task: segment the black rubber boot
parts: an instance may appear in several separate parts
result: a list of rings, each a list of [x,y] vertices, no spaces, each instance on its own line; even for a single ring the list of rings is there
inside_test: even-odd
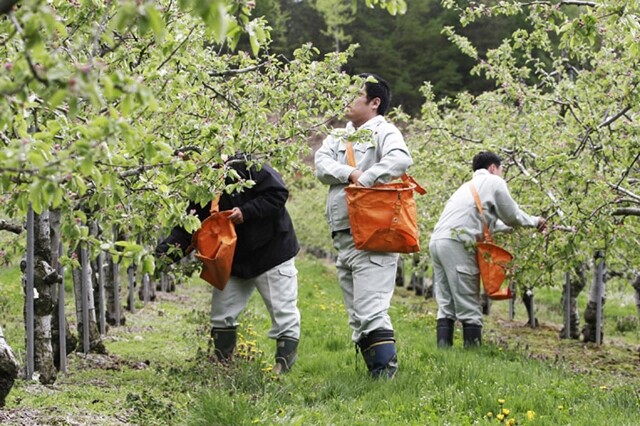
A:
[[[282,337],[277,340],[275,359],[275,364],[272,371],[277,374],[285,373],[289,371],[297,359],[297,354],[298,340],[290,337]]]
[[[398,366],[394,335],[393,330],[378,329],[373,331],[369,335],[362,338],[358,343],[371,377],[376,378],[382,377],[389,378],[393,378],[397,372]]]
[[[224,363],[229,362],[232,357],[236,345],[237,337],[237,331],[236,327],[226,328],[217,328],[213,327],[211,330],[211,337],[213,338],[214,346],[214,351],[217,361]]]
[[[480,346],[482,343],[482,326],[480,325],[471,324],[463,323],[463,334],[464,346],[465,348],[472,347]]]
[[[437,348],[445,348],[453,346],[454,328],[455,320],[448,318],[442,318],[437,320]]]

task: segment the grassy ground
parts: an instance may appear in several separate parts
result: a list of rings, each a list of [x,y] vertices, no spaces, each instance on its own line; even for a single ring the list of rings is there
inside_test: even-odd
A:
[[[175,293],[161,295],[159,301],[140,308],[136,314],[127,314],[127,326],[110,330],[105,338],[109,356],[71,354],[68,370],[52,387],[18,380],[0,415],[0,424],[89,425],[239,425],[262,424],[312,425],[462,425],[481,424],[560,425],[637,425],[640,414],[638,330],[607,333],[603,347],[559,339],[556,306],[560,297],[551,291],[536,293],[539,328],[528,328],[525,308],[519,304],[515,321],[508,321],[507,302],[494,303],[486,321],[485,346],[474,351],[461,348],[461,331],[457,330],[454,349],[442,351],[435,348],[435,302],[418,297],[399,287],[390,313],[397,331],[400,372],[393,381],[372,381],[367,377],[364,362],[355,354],[332,265],[302,256],[298,261],[300,285],[299,303],[303,321],[298,363],[290,374],[278,378],[269,373],[275,345],[265,337],[270,319],[256,294],[242,318],[239,355],[230,367],[211,363],[208,354],[208,286],[198,279],[178,287]],[[21,301],[18,272],[0,271],[0,320],[10,341],[21,357]],[[633,305],[608,299],[607,308],[622,317],[635,312]],[[607,317],[607,324],[616,323]]]

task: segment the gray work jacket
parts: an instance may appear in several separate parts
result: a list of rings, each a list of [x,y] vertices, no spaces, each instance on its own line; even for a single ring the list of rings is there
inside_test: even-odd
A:
[[[364,172],[358,180],[362,185],[370,187],[380,183],[386,183],[403,175],[413,162],[401,133],[394,125],[386,121],[383,116],[378,115],[368,121],[356,130],[351,122],[343,129],[336,129],[324,140],[322,145],[315,154],[316,175],[321,182],[330,185],[326,210],[326,215],[331,231],[350,229],[349,219],[344,188],[349,184],[348,177],[356,169],[347,164],[346,153],[346,139],[353,140],[356,168]]]
[[[521,226],[536,227],[540,217],[527,215],[518,205],[511,196],[506,183],[500,176],[490,174],[485,168],[475,171],[471,181],[477,189],[482,205],[484,216],[491,233],[505,230],[505,226],[510,227]],[[480,215],[478,211],[468,182],[460,187],[448,200],[431,236],[431,241],[442,239],[452,239],[464,242],[480,241],[483,237],[483,227]]]

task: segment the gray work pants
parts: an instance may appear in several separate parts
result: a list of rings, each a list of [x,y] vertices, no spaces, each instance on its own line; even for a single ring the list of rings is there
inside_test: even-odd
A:
[[[372,331],[378,329],[393,330],[392,324],[388,312],[395,287],[395,280],[398,257],[398,253],[387,253],[356,250],[351,234],[340,232],[335,234],[333,241],[334,246],[338,252],[336,264],[338,278],[342,290],[344,302],[349,318],[349,324],[352,329],[352,341],[357,342]]]
[[[446,318],[457,320],[469,324],[482,326],[482,310],[480,300],[480,277],[475,250],[471,250],[465,247],[464,243],[449,239],[440,239],[431,242],[429,248],[433,263],[434,279],[434,292],[438,307],[437,319]]]
[[[246,306],[254,290],[257,289],[263,300],[271,318],[272,326],[268,334],[268,338],[277,339],[283,337],[299,339],[300,333],[300,315],[297,305],[297,273],[294,257],[253,278],[240,278],[232,276],[223,291],[213,288],[211,315],[212,321],[212,327],[217,328],[237,327],[238,323],[237,318]]]

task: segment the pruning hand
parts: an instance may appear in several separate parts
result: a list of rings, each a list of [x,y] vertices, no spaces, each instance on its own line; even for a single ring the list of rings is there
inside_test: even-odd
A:
[[[547,221],[545,218],[541,217],[540,216],[537,226],[537,228],[539,232],[545,232],[546,228]]]

